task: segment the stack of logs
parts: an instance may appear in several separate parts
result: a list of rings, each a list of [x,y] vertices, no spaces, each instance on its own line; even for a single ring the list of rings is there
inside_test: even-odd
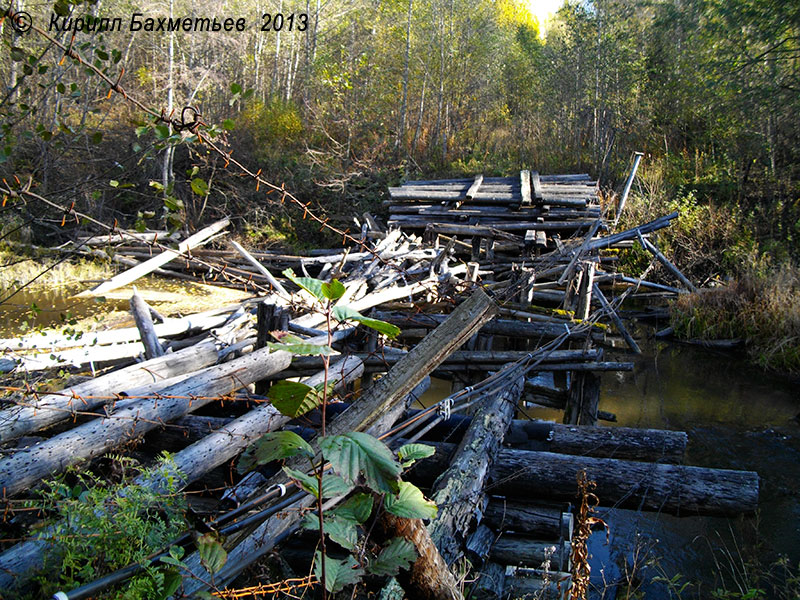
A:
[[[291,423],[264,400],[268,382],[298,376],[313,384],[321,379],[321,360],[267,350],[267,332],[286,329],[317,344],[327,340],[324,316],[315,310],[305,293],[279,275],[289,265],[312,277],[341,279],[348,288],[342,303],[402,327],[398,345],[354,327],[337,327],[332,338],[338,354],[329,374],[345,403],[330,406],[328,434],[358,430],[381,436],[397,430],[386,443],[421,440],[436,446],[436,455],[420,462],[406,475],[439,504],[439,515],[430,524],[386,517],[379,526],[413,541],[421,558],[384,591],[388,598],[397,584],[414,598],[461,598],[457,582],[448,567],[464,556],[481,575],[472,592],[487,598],[524,594],[548,586],[555,591],[569,587],[573,517],[568,505],[576,501],[578,472],[596,481],[600,504],[689,515],[731,515],[755,510],[758,498],[757,474],[681,465],[687,439],[683,432],[596,427],[597,418],[614,419],[598,410],[600,371],[633,369],[632,362],[604,361],[603,348],[612,325],[635,353],[639,349],[615,309],[642,286],[674,295],[692,287],[676,275],[680,288],[619,276],[603,250],[639,243],[667,264],[646,234],[668,225],[673,214],[624,232],[606,235],[595,184],[582,175],[544,177],[524,171],[516,178],[413,182],[393,190],[390,223],[402,228],[382,232],[373,217],[365,218],[364,243],[360,249],[320,251],[306,257],[248,252],[238,245],[223,258],[242,257],[235,268],[273,288],[273,293],[236,306],[153,325],[149,308],[134,294],[138,328],[70,336],[51,335],[0,341],[7,352],[6,368],[35,370],[67,365],[113,367],[108,373],[52,394],[19,393],[0,409],[0,479],[14,531],[26,523],[14,504],[42,480],[144,436],[140,451],[153,457],[166,447],[174,450],[175,480],[180,489],[228,488],[224,496],[206,494],[202,505],[220,523],[249,517],[251,525],[228,542],[228,561],[214,580],[224,586],[279,543],[289,557],[301,510],[312,505],[307,495],[278,500],[276,486],[288,483],[282,473],[264,469],[231,484],[226,465],[262,434],[284,427],[306,428],[310,421]],[[47,535],[8,546],[0,556],[0,590],[24,589],[47,549]],[[434,411],[413,414],[413,406],[433,376],[453,381],[451,393]],[[565,409],[565,425],[519,418],[530,403]],[[203,588],[203,567],[196,551],[185,560],[198,577],[183,581],[187,596]],[[163,490],[168,474],[138,483]],[[144,362],[132,363],[145,341]]]

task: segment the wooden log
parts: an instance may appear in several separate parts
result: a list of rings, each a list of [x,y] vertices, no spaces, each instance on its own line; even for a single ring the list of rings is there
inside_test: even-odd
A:
[[[117,411],[107,418],[93,420],[32,447],[0,460],[0,489],[5,489],[8,496],[12,496],[80,461],[96,457],[110,449],[140,436],[164,422],[169,422],[239,388],[287,368],[291,361],[291,355],[282,351],[270,353],[263,349],[227,363],[207,368],[188,380],[162,390],[163,397],[153,401],[140,401],[135,405]]]
[[[130,302],[130,307],[144,347],[146,360],[152,359],[164,355],[164,350],[155,331],[154,325],[149,307],[134,286],[134,292]]]
[[[91,411],[97,407],[112,401],[110,397],[122,388],[144,385],[200,369],[216,362],[218,353],[214,342],[203,342],[189,348],[128,367],[54,393],[42,396],[38,399],[29,399],[29,405],[6,408],[0,411],[0,442],[1,444],[75,416],[78,411]]]
[[[640,234],[638,238],[643,247],[653,254],[686,288],[692,292],[697,292],[697,289],[673,263],[662,253],[658,249],[654,244]]]
[[[571,585],[571,575],[567,572],[549,572],[545,574],[538,572],[527,573],[523,574],[518,571],[513,574],[507,574],[504,580],[504,595],[511,598],[535,598],[539,600],[563,600],[566,596]]]
[[[482,401],[480,407],[470,423],[447,470],[437,480],[433,487],[433,499],[439,507],[438,515],[429,527],[430,534],[447,564],[451,564],[461,556],[461,547],[482,495],[484,485],[504,436],[513,419],[524,382],[523,377],[519,377],[500,392]]]
[[[602,307],[607,313],[614,324],[618,332],[622,335],[630,349],[636,354],[641,354],[641,350],[636,342],[623,323],[616,310],[612,307],[599,287],[595,282],[593,286],[594,297],[598,299]]]
[[[583,372],[573,373],[572,382],[565,410],[564,423],[573,425],[590,426],[596,425],[600,392],[600,380],[592,372]]]
[[[520,173],[521,204],[523,206],[530,206],[532,202],[531,193],[531,175],[529,170],[522,170]]]
[[[495,228],[473,225],[465,225],[446,223],[431,223],[432,229],[438,233],[449,235],[459,235],[471,237],[481,237],[505,240],[517,243],[521,246],[525,241],[520,237]]]
[[[505,566],[490,561],[484,564],[480,570],[480,577],[472,589],[469,597],[478,600],[494,600],[505,597],[504,592],[506,587],[505,580]]]
[[[290,295],[279,281],[257,260],[244,248],[237,242],[232,240],[231,243],[238,252],[265,277],[278,294],[285,298],[289,298]]]
[[[756,472],[630,461],[610,458],[598,458],[501,448],[493,469],[493,493],[523,500],[531,496],[544,500],[573,502],[577,492],[576,475],[581,470],[586,470],[588,478],[597,482],[596,492],[601,506],[606,506],[665,512],[682,516],[700,515],[727,516],[753,512],[758,506],[759,479]],[[428,442],[438,448],[435,455],[415,465],[409,474],[412,481],[429,484],[447,465],[455,445],[442,443]]]
[[[623,211],[638,168],[643,155],[641,152],[635,152],[633,165],[626,181],[622,195],[618,204],[613,224],[615,228]]]
[[[471,185],[464,195],[467,200],[473,200],[476,196],[483,182],[484,178],[482,174],[478,174],[480,175],[476,175]]]
[[[212,224],[191,236],[179,244],[177,250],[168,249],[149,260],[112,278],[92,289],[80,293],[76,297],[97,296],[129,284],[204,242],[209,238],[229,225],[230,221],[226,218]]]
[[[670,222],[678,216],[678,212],[672,212],[647,223],[625,231],[593,240],[586,246],[586,250],[596,250],[611,247],[621,242],[636,239],[639,234],[650,233],[659,229],[669,226]]]
[[[542,189],[542,179],[538,171],[531,171],[531,182],[533,194],[533,198],[538,201],[542,200],[543,196]]]
[[[547,506],[535,504],[525,501],[514,501],[499,497],[491,497],[484,513],[482,522],[496,531],[523,534],[534,539],[545,540],[557,540],[561,537],[565,515],[571,515],[571,513],[566,513],[556,506]]]
[[[512,535],[503,535],[493,545],[490,554],[491,561],[501,564],[531,568],[543,568],[544,563],[549,563],[548,571],[569,571],[570,541],[543,541]]]

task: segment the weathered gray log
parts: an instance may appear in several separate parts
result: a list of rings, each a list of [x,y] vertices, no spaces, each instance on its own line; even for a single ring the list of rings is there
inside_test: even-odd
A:
[[[215,344],[211,342],[202,342],[189,348],[125,368],[60,391],[60,392],[43,396],[38,399],[28,398],[25,406],[14,406],[0,411],[0,444],[54,424],[71,417],[78,411],[89,411],[113,400],[109,397],[121,389],[148,384],[205,367],[216,362],[218,354]]]
[[[586,250],[594,250],[611,247],[619,242],[636,239],[640,233],[643,234],[652,232],[665,227],[669,226],[671,220],[678,217],[678,212],[672,212],[647,223],[628,230],[593,240],[586,246]]]
[[[237,242],[232,240],[231,243],[238,252],[253,266],[264,276],[273,287],[277,293],[288,299],[290,295],[279,281],[256,259],[244,248]]]
[[[478,600],[494,600],[504,597],[505,581],[505,566],[490,561],[484,564],[479,571],[480,575],[471,592],[469,597]]]
[[[687,277],[662,253],[658,249],[654,244],[640,234],[638,238],[643,247],[652,253],[664,266],[669,271],[688,289],[693,292],[697,292],[697,289]]]
[[[634,152],[634,162],[628,177],[621,197],[617,208],[613,224],[615,228],[623,211],[639,165],[644,153],[640,152]]]
[[[533,568],[542,568],[544,564],[549,562],[549,571],[569,571],[570,541],[542,541],[529,538],[509,535],[502,535],[494,544],[491,549],[490,556],[491,560],[500,564]]]
[[[522,170],[520,173],[520,179],[521,201],[522,206],[530,206],[532,201],[531,194],[531,180],[530,171],[526,170]]]
[[[759,487],[758,474],[754,472],[628,461],[609,458],[584,457],[546,452],[500,449],[491,475],[496,483],[492,488],[493,493],[513,498],[523,499],[534,496],[541,500],[573,501],[577,493],[576,477],[579,470],[586,470],[588,478],[597,482],[596,493],[602,506],[614,506],[644,510],[661,511],[682,516],[700,515],[727,516],[753,512],[757,508]],[[438,448],[435,455],[415,465],[410,474],[411,480],[430,483],[446,466],[456,445],[428,442]]]
[[[433,487],[433,499],[439,507],[438,515],[429,527],[433,539],[447,563],[452,564],[461,554],[461,548],[483,492],[484,485],[504,436],[513,419],[525,380],[520,376],[496,395],[482,400],[480,407],[470,423],[447,470],[439,477]]]
[[[213,235],[228,226],[230,221],[226,218],[210,225],[181,242],[176,250],[169,249],[145,262],[114,277],[94,288],[80,293],[77,297],[97,296],[131,283],[184,253],[201,244]]]
[[[571,575],[567,572],[549,572],[545,575],[537,572],[522,574],[518,572],[513,574],[507,574],[504,580],[505,586],[504,591],[505,597],[516,598],[535,598],[539,600],[563,600],[571,585]]]
[[[130,306],[133,317],[140,334],[142,343],[145,351],[145,358],[149,360],[164,355],[164,350],[155,331],[150,308],[138,292],[134,285],[134,293],[130,300]]]
[[[482,174],[480,174],[475,177],[473,182],[465,194],[465,199],[471,200],[475,198],[483,182],[484,178]]]
[[[291,361],[291,355],[282,351],[270,353],[266,348],[227,363],[204,369],[196,376],[161,391],[162,397],[154,401],[143,400],[132,406],[118,411],[106,418],[93,420],[32,447],[0,460],[0,489],[4,488],[7,495],[12,496],[80,461],[96,457],[110,449],[140,436],[164,422],[168,422],[197,409],[228,393],[287,368]]]
[[[264,404],[235,419],[226,419],[212,431],[206,431],[200,440],[173,455],[171,465],[152,475],[138,477],[133,483],[166,494],[170,489],[179,490],[236,456],[248,445],[269,431],[274,431],[287,423],[290,419],[282,415],[271,404]],[[6,589],[12,582],[6,578],[11,577],[15,586],[23,586],[34,569],[41,568],[48,541],[33,539],[18,544],[0,554],[0,589]],[[357,359],[350,357],[331,364],[328,379],[339,389],[358,378],[363,372],[363,364]],[[305,380],[306,385],[315,386],[324,381],[324,371]]]
[[[614,324],[618,332],[622,335],[630,349],[636,354],[641,354],[641,350],[636,342],[625,326],[615,309],[610,304],[596,283],[593,286],[594,297],[599,300],[600,304]]]

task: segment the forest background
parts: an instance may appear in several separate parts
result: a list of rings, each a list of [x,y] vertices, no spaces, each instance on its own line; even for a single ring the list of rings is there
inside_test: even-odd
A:
[[[521,0],[264,0],[132,2],[128,0],[34,2],[15,0],[12,8],[30,13],[34,24],[46,29],[55,13],[61,27],[82,17],[85,31],[48,31],[53,38],[78,50],[130,94],[167,115],[179,115],[185,106],[197,107],[212,136],[239,160],[286,188],[335,223],[347,225],[364,210],[380,211],[389,186],[409,178],[507,174],[527,167],[544,173],[589,172],[610,190],[626,175],[634,150],[646,153],[628,215],[633,222],[678,208],[681,223],[660,241],[682,268],[701,282],[735,280],[737,297],[749,294],[763,305],[764,294],[790,290],[780,303],[797,311],[789,325],[800,335],[800,307],[794,263],[800,252],[800,110],[800,4],[776,0],[601,0],[567,3],[542,25]],[[253,187],[190,134],[155,122],[36,32],[21,33],[5,19],[0,77],[5,86],[0,103],[0,176],[32,181],[36,193],[124,228],[193,228],[224,215],[231,216],[250,245],[310,246],[332,242],[302,219],[302,212]],[[76,234],[51,207],[29,203],[5,207],[1,242],[51,245]],[[246,18],[245,31],[129,31],[133,13],[156,18]],[[91,19],[121,18],[122,28],[101,32]],[[725,322],[713,334],[723,337],[746,324]],[[634,253],[627,266],[638,267]]]

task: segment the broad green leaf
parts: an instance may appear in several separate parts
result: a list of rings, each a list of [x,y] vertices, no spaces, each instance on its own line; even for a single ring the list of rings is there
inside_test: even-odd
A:
[[[223,567],[227,560],[227,553],[224,549],[221,543],[214,533],[207,533],[199,538],[197,542],[197,546],[201,562],[207,571],[212,574],[216,573]]]
[[[326,298],[322,291],[322,285],[325,283],[321,280],[307,277],[297,277],[292,269],[290,268],[282,272],[285,277],[309,293],[322,303],[326,302]]]
[[[364,570],[358,566],[358,564],[354,557],[350,556],[341,561],[327,557],[325,560],[325,578],[324,583],[327,591],[333,593],[339,592],[347,586],[358,582],[364,574]],[[321,581],[323,580],[322,571],[322,554],[318,550],[315,555],[314,571],[317,578]]]
[[[111,179],[109,182],[110,187],[117,188],[119,185],[119,181]]]
[[[323,493],[323,499],[333,498],[346,495],[353,489],[353,485],[347,482],[339,476],[331,474],[325,474],[322,481]],[[302,488],[316,497],[318,497],[318,483],[317,478],[300,471],[284,467],[283,469],[285,473],[299,484]]]
[[[386,495],[384,502],[384,506],[387,511],[395,515],[406,518],[432,519],[437,515],[438,508],[434,502],[425,498],[421,491],[415,486],[409,482],[401,481],[399,485],[400,491],[396,496],[392,495]]]
[[[164,576],[164,584],[163,582],[161,597],[165,599],[173,595],[175,591],[179,588],[183,580],[181,575],[177,570],[169,569]]]
[[[415,562],[418,556],[416,549],[413,543],[401,537],[395,537],[384,548],[375,560],[370,563],[368,567],[368,571],[371,575],[384,576],[395,576],[401,568],[405,569]]]
[[[357,549],[358,541],[358,531],[357,527],[358,523],[349,519],[325,516],[324,521],[324,527],[325,533],[331,540],[345,548],[352,551]],[[305,514],[303,528],[313,531],[318,531],[319,527],[319,519],[316,511]]]
[[[326,460],[330,462],[335,472],[339,473],[344,479],[355,484],[362,474],[366,483],[372,490],[383,493],[396,493],[398,489],[398,478],[402,469],[387,446],[372,436],[362,432],[352,432],[342,435],[320,438],[319,445]]]
[[[162,124],[155,126],[155,131],[157,139],[164,140],[170,136],[170,131],[169,126]]]
[[[242,92],[242,88],[240,84],[236,83],[231,83],[230,86],[231,93],[235,95],[240,93]]]
[[[278,351],[285,351],[295,355],[318,356],[328,356],[336,353],[336,351],[326,344],[311,344],[303,342],[299,343],[280,343],[268,342],[268,346],[271,350]]]
[[[208,191],[208,186],[206,182],[201,178],[193,178],[190,183],[192,191],[199,196],[203,196],[207,195]]]
[[[333,317],[339,321],[354,321],[371,328],[392,338],[396,337],[400,333],[400,329],[395,325],[379,320],[366,317],[362,315],[357,311],[347,306],[335,306],[332,312]]]
[[[359,523],[364,523],[369,517],[372,511],[373,503],[373,498],[370,494],[360,493],[354,495],[341,504],[332,511],[333,516],[347,519]]]
[[[346,290],[344,285],[336,279],[334,279],[329,283],[323,283],[321,286],[321,290],[324,297],[332,301],[337,300],[343,296]]]
[[[235,127],[235,122],[231,119],[225,119],[222,124],[223,128],[228,131],[232,131]]]
[[[435,452],[435,447],[423,444],[413,443],[411,444],[407,444],[398,449],[397,454],[404,467],[408,467],[416,461],[432,456]]]
[[[314,452],[310,445],[298,435],[291,431],[279,431],[266,434],[249,447],[239,460],[238,467],[239,472],[247,472],[257,465],[265,464],[275,460],[280,460],[302,454],[313,458]]]
[[[321,404],[322,400],[322,396],[319,391],[303,383],[283,380],[277,383],[270,388],[267,394],[271,401],[274,407],[284,415],[293,418],[300,416],[312,410]]]
[[[286,475],[295,481],[301,488],[310,493],[317,498],[319,497],[318,490],[318,483],[317,479],[301,471],[293,469],[287,467],[283,467],[283,470]]]

